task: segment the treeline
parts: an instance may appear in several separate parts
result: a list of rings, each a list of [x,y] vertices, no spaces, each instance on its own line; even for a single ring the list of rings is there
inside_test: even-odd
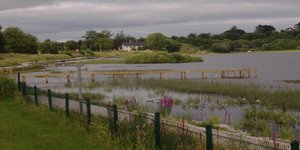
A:
[[[183,51],[184,52],[196,52],[202,50],[217,52],[247,51],[252,50],[283,50],[300,49],[300,22],[293,27],[278,31],[271,25],[258,25],[253,32],[247,32],[234,26],[228,30],[220,34],[202,33],[198,34],[196,33],[192,33],[187,36],[177,36],[167,37],[160,33],[154,33],[150,34],[145,38],[140,38],[138,39],[132,36],[124,34],[124,31],[118,32],[114,35],[109,30],[103,30],[99,32],[92,30],[86,31],[85,35],[82,36],[81,40],[76,41],[72,40],[69,40],[65,42],[59,42],[48,39],[44,41],[40,41],[33,35],[23,32],[19,27],[7,27],[2,32],[2,27],[0,25],[0,53],[14,52],[15,53],[50,53],[54,54],[66,51],[79,50],[101,51],[114,50],[120,50],[123,42],[145,42],[144,46],[139,48],[139,50],[149,49],[154,50],[159,50],[171,52]]]
[[[300,49],[300,21],[297,25],[296,23],[293,28],[288,28],[280,31],[276,31],[276,29],[271,25],[257,25],[254,32],[247,32],[234,26],[230,29],[220,34],[213,35],[209,33],[203,33],[199,34],[191,33],[186,37],[182,37],[172,36],[171,38],[182,43],[186,43],[191,45],[199,49],[204,50],[208,50],[216,52],[225,52],[238,51],[261,50],[287,50]]]

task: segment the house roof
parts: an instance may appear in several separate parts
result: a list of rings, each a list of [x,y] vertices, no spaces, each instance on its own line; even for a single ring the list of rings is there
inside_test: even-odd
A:
[[[124,42],[123,45],[126,46],[144,46],[144,42]]]

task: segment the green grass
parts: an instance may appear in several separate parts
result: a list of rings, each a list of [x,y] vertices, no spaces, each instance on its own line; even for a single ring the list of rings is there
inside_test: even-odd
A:
[[[31,62],[35,62],[35,61],[39,62],[43,61],[41,62],[56,60],[72,58],[70,56],[63,54],[20,54],[8,53],[4,53],[6,54],[1,54],[0,63],[0,67],[11,66],[16,66],[22,64],[20,63]]]
[[[11,100],[1,100],[0,103],[0,141],[1,149],[9,150],[22,149],[26,149],[30,150],[37,149],[105,149],[109,148],[109,146],[101,144],[101,142],[97,141],[95,136],[88,133],[73,122],[61,117],[61,114],[57,113],[53,113],[48,111],[43,107],[36,107],[32,105],[27,105]]]

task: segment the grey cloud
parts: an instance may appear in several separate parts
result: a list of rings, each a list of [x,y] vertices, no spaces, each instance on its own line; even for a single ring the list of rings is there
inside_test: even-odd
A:
[[[59,40],[69,39],[79,39],[84,32],[89,29],[98,29],[96,30],[108,29],[114,31],[123,30],[136,36],[144,36],[152,32],[161,32],[170,35],[183,35],[192,32],[211,32],[216,33],[221,32],[227,29],[231,26],[236,25],[241,28],[252,32],[256,24],[272,24],[278,28],[285,28],[294,24],[300,21],[299,0],[218,0],[125,0],[119,0],[115,1],[103,0],[88,0],[84,1],[76,0],[47,0],[42,2],[38,0],[27,3],[20,0],[13,0],[6,2],[0,1],[0,24],[3,26],[18,26],[26,31],[37,35],[40,39],[51,38]]]

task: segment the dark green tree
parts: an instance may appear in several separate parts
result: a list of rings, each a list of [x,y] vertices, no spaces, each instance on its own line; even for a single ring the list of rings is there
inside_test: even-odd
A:
[[[271,25],[258,25],[257,27],[256,25],[255,32],[259,32],[267,34],[273,33],[271,32],[276,31],[275,27],[274,27]]]
[[[3,34],[1,30],[2,30],[2,26],[0,24],[0,53],[6,52],[4,50],[4,45],[5,43]]]
[[[296,24],[294,26],[295,31],[296,30],[300,30],[300,22]]]
[[[5,49],[7,52],[22,53],[37,53],[37,44],[38,46],[37,38],[34,36],[30,34],[24,33],[20,28],[16,27],[9,27],[5,29],[3,33],[5,42]]]
[[[169,38],[166,46],[166,50],[169,52],[178,52],[179,51],[181,47],[181,43],[177,41],[170,39]]]
[[[73,50],[80,49],[80,47],[78,43],[79,42],[77,42],[73,40],[69,40],[65,42],[64,45],[65,49],[68,50]]]
[[[145,41],[146,47],[153,50],[162,50],[166,51],[167,50],[166,47],[169,41],[162,33],[153,33],[149,35],[148,35]]]
[[[136,38],[133,37],[129,35],[125,35],[123,31],[120,31],[119,33],[118,31],[113,40],[114,45],[114,49],[121,49],[122,43],[127,42],[133,41],[137,41]]]
[[[61,51],[60,43],[56,42],[57,41],[52,41],[49,39],[45,40],[44,42],[40,42],[38,48],[41,53],[44,53],[57,54],[60,49]]]
[[[239,29],[235,26],[234,25],[231,29],[226,31],[221,34],[222,37],[223,35],[224,39],[237,40],[241,39],[242,37],[246,32],[243,30]]]
[[[82,46],[82,48],[86,48],[94,51],[107,50],[112,48],[113,46],[113,42],[111,38],[112,35],[110,31],[106,30],[103,30],[100,32],[99,33],[94,30],[88,30],[84,36],[83,35],[84,40],[83,42],[84,46]]]

